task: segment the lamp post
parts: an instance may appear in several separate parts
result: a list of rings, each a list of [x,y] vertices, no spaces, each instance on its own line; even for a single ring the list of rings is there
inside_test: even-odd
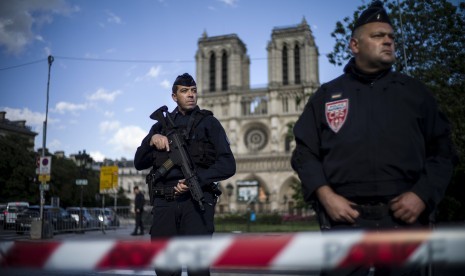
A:
[[[79,219],[79,231],[76,232],[81,234],[85,233],[83,229],[83,186],[88,184],[88,181],[86,177],[87,172],[86,170],[90,168],[92,164],[92,160],[85,150],[83,150],[82,154],[79,150],[78,155],[76,155],[76,161],[77,165],[80,169],[80,179],[76,179],[76,185],[80,185],[81,190],[80,193],[80,198]]]
[[[43,131],[42,152],[40,156],[45,157],[46,144],[47,130],[48,112],[49,100],[50,76],[51,72],[51,67],[54,60],[53,56],[49,55],[47,61],[48,59],[48,78],[47,82],[46,101],[46,106],[45,119],[43,123]],[[44,235],[44,230],[43,226],[44,222],[44,210],[43,212],[45,200],[44,193],[44,192],[46,184],[46,180],[41,182],[40,191],[40,212],[39,216],[40,224],[40,238],[42,239]]]

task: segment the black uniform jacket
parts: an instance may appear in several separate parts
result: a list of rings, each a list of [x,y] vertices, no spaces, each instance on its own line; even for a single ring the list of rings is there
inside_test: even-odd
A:
[[[294,128],[296,147],[293,153],[292,164],[302,182],[304,197],[307,201],[312,201],[314,190],[325,184],[329,185],[339,194],[346,197],[370,197],[379,196],[386,197],[395,196],[406,191],[412,191],[422,199],[430,210],[439,202],[444,194],[451,177],[453,168],[452,159],[454,151],[450,136],[450,127],[448,121],[438,110],[437,103],[426,87],[418,81],[399,73],[387,71],[376,81],[362,81],[346,68],[346,73],[321,87],[309,100]]]
[[[194,134],[190,135],[195,139],[203,140],[205,139],[212,143],[216,152],[216,159],[213,164],[207,168],[197,167],[196,169],[200,184],[202,186],[218,181],[226,179],[234,175],[236,170],[235,160],[229,144],[225,131],[219,121],[213,116],[205,116],[193,130]],[[161,134],[162,127],[160,121],[152,126],[150,131],[136,151],[134,162],[135,168],[138,170],[148,169],[154,165],[154,160],[160,152],[156,148],[150,145],[150,139],[155,134]],[[183,173],[179,167],[175,166],[167,173],[162,182],[174,183],[181,179],[184,179]],[[185,116],[176,109],[170,114],[178,128],[187,126],[191,112]],[[195,110],[200,110],[197,106]]]

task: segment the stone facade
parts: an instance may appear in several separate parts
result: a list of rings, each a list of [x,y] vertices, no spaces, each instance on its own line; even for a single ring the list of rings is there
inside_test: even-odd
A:
[[[292,127],[300,115],[309,96],[319,87],[318,64],[318,52],[311,30],[304,18],[300,24],[288,27],[274,28],[267,48],[268,56],[268,86],[264,88],[250,89],[250,59],[247,54],[247,47],[236,34],[209,37],[205,32],[198,42],[198,49],[196,55],[196,77],[199,94],[199,107],[213,111],[226,130],[237,164],[237,171],[234,176],[220,183],[223,194],[218,205],[218,212],[242,212],[250,208],[258,212],[285,212],[293,210],[292,190],[291,185],[299,180],[289,164],[293,146]]]
[[[13,135],[19,135],[27,139],[28,139],[31,144],[31,146],[30,150],[33,151],[34,149],[34,143],[35,137],[37,134],[36,132],[32,131],[30,127],[26,125],[26,121],[25,120],[13,121],[6,119],[6,111],[0,111],[0,135],[3,136],[15,134]]]

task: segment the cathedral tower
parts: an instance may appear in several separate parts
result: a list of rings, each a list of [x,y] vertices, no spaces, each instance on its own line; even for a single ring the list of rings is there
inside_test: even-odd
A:
[[[224,193],[219,203],[219,212],[241,211],[252,208],[259,212],[269,212],[274,211],[295,212],[291,186],[299,180],[289,164],[293,146],[292,127],[300,115],[309,96],[319,87],[318,64],[318,51],[311,30],[304,18],[301,23],[294,26],[274,28],[267,48],[268,56],[268,86],[261,88],[250,89],[250,59],[247,54],[247,47],[236,34],[208,37],[205,32],[198,42],[198,49],[196,55],[196,77],[199,94],[199,107],[213,111],[226,130],[237,165],[237,172],[233,177],[220,183]]]

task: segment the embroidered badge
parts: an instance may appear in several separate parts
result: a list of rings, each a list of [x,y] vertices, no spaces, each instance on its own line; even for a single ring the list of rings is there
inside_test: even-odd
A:
[[[336,134],[341,128],[345,122],[348,114],[349,108],[349,100],[347,99],[342,99],[344,100],[340,100],[326,103],[325,111],[326,115],[326,119],[329,126]]]

